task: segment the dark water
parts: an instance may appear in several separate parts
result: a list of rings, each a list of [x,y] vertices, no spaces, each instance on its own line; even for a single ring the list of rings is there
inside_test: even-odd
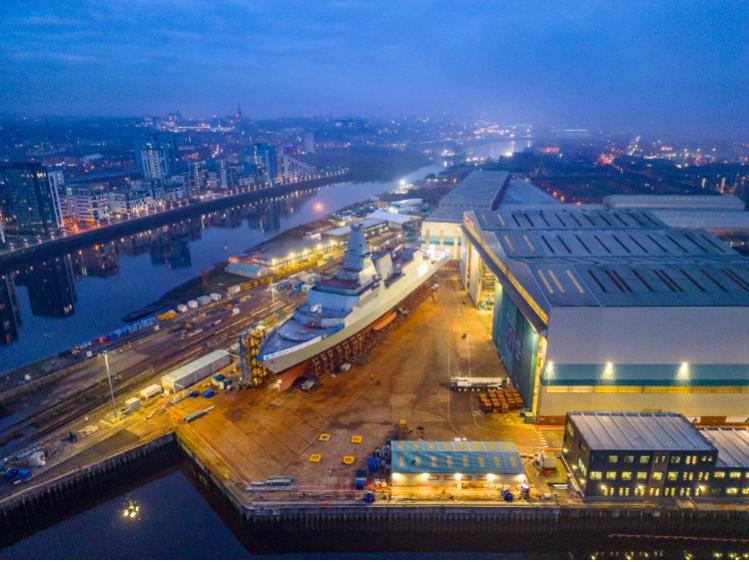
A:
[[[74,558],[96,559],[145,558],[179,559],[184,558],[246,558],[249,554],[208,504],[197,492],[181,472],[176,471],[41,531],[1,551],[0,557],[25,559]],[[134,500],[140,508],[137,519],[123,517],[123,508],[128,500]]]
[[[163,559],[324,558],[559,559],[745,559],[749,554],[748,543],[688,540],[615,538],[588,533],[557,536],[499,532],[480,524],[457,524],[454,531],[432,532],[426,523],[403,522],[402,528],[370,529],[353,524],[341,523],[338,528],[325,530],[275,527],[256,528],[247,522],[243,528],[237,514],[226,507],[220,496],[213,494],[197,481],[194,473],[185,463],[132,486],[123,485],[114,498],[103,501],[89,500],[91,505],[75,515],[57,522],[0,550],[0,558],[27,559]],[[138,517],[124,518],[123,510],[130,501],[139,505]]]
[[[303,224],[336,210],[383,192],[398,184],[394,182],[355,183],[346,182],[322,187],[312,192],[302,192],[280,200],[233,208],[178,223],[172,226],[145,232],[41,262],[27,264],[12,275],[0,279],[0,299],[16,293],[17,315],[4,325],[0,317],[0,341],[11,339],[12,343],[0,346],[0,373],[70,348],[110,332],[124,325],[123,316],[152,302],[171,289],[212,268],[217,263],[271,237],[288,228]],[[415,181],[444,167],[436,162],[404,176],[407,181]]]

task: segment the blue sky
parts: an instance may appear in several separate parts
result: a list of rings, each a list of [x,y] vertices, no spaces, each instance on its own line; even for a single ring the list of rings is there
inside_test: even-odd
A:
[[[174,0],[28,1],[3,0],[0,6],[0,110],[25,113],[123,115],[164,112],[178,108],[192,117],[228,113],[241,104],[245,114],[257,117],[356,113],[370,116],[446,112],[469,116],[482,113],[504,121],[530,121],[549,125],[624,128],[707,134],[746,133],[749,122],[749,2],[726,0],[702,1],[516,2],[343,1],[297,2],[285,0],[263,2]]]

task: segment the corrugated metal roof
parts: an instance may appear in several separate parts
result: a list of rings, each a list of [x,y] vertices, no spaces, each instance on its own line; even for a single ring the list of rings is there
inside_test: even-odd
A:
[[[708,439],[718,450],[717,466],[728,468],[749,468],[749,430],[742,428],[706,428],[701,430],[702,435]]]
[[[644,451],[715,451],[714,447],[681,414],[673,413],[609,412],[572,412],[567,415],[574,423],[577,429],[592,450],[613,451],[621,450]]]
[[[499,206],[497,211],[478,210],[465,213],[464,228],[469,240],[475,240],[489,255],[485,261],[498,278],[507,271],[547,315],[556,306],[749,306],[749,260],[709,232],[669,228],[646,210],[607,209],[600,206],[512,206]]]
[[[222,360],[230,355],[224,350],[216,350],[174,370],[162,377],[162,381],[167,380],[173,383],[189,375],[198,370]]]
[[[440,200],[439,208],[452,208],[471,209],[482,208],[493,209],[499,201],[501,191],[509,179],[509,173],[505,171],[498,171],[478,170],[472,172],[467,176],[449,193]]]
[[[719,209],[743,211],[745,207],[744,202],[738,197],[727,195],[625,195],[610,195],[604,198],[603,204],[612,208],[638,208],[661,209],[692,209],[696,210]]]
[[[520,474],[524,472],[521,458],[516,446],[511,442],[488,441],[393,441],[391,445],[392,457],[392,471],[407,473],[427,473],[504,474]]]

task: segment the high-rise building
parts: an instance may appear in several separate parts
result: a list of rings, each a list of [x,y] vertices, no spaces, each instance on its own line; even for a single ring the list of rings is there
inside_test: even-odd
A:
[[[256,168],[258,176],[265,181],[272,182],[278,177],[278,158],[276,148],[274,145],[267,143],[256,143],[253,147],[252,161]]]
[[[145,142],[137,144],[135,148],[135,158],[138,171],[143,174],[146,179],[156,179],[163,180],[172,175],[176,172],[176,151],[173,139],[165,140],[161,140],[159,136],[155,136]]]
[[[13,163],[0,166],[0,174],[3,184],[0,188],[0,205],[3,210],[2,214],[5,227],[8,233],[50,235],[58,232],[62,225],[62,216],[56,180],[51,181],[46,168],[39,163]]]

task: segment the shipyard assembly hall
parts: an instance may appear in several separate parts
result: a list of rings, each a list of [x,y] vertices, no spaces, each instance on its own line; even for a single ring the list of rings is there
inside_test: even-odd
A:
[[[501,171],[473,171],[422,225],[422,239],[427,246],[440,247],[460,258],[460,277],[474,304],[492,315],[491,336],[503,363],[533,417],[541,423],[562,423],[567,411],[675,411],[702,423],[744,422],[747,418],[746,401],[749,385],[749,260],[702,226],[706,224],[743,218],[743,204],[732,197],[715,196],[643,197],[618,196],[599,205],[563,205],[538,188]],[[677,215],[679,228],[666,223]]]

